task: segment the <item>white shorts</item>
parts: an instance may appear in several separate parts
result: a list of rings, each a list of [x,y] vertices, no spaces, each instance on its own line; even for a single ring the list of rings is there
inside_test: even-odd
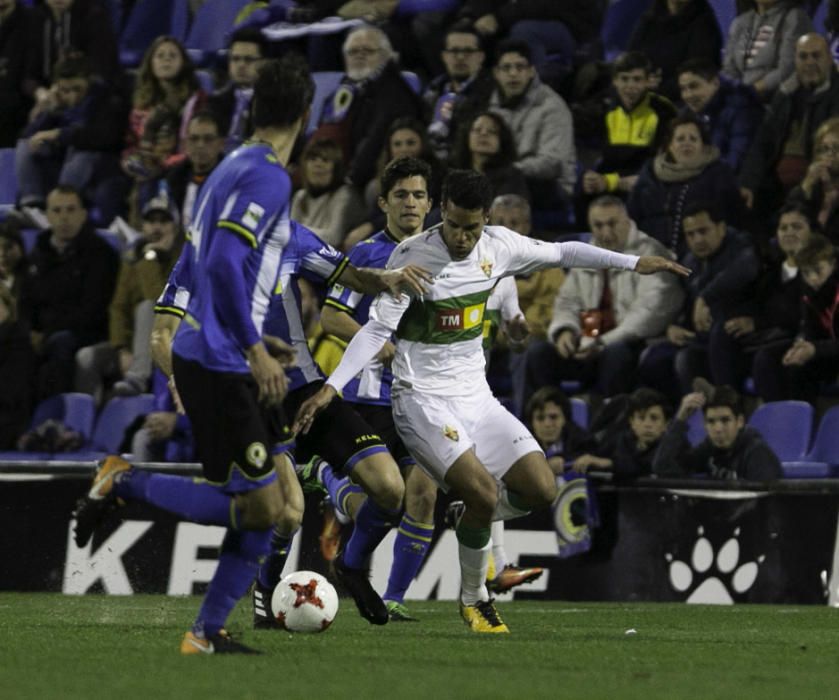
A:
[[[418,462],[441,487],[446,491],[445,476],[448,470],[463,453],[471,449],[489,473],[500,481],[514,463],[527,454],[542,451],[536,440],[522,423],[504,408],[490,392],[479,392],[476,396],[452,397],[419,393],[413,390],[399,389],[392,393],[392,404],[395,427],[404,444]]]

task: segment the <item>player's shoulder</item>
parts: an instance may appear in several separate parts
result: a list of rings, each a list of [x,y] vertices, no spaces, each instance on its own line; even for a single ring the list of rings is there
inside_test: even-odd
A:
[[[368,266],[383,267],[386,263],[398,243],[383,231],[381,231],[357,243],[350,249],[348,256],[355,266]]]
[[[397,245],[393,251],[391,259],[396,266],[400,266],[410,263],[415,263],[422,260],[435,260],[449,257],[440,234],[442,225],[438,225],[404,240]]]

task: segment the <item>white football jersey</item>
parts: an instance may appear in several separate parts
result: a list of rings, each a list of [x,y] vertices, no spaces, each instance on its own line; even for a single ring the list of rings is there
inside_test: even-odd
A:
[[[480,390],[488,390],[484,373],[485,358],[482,348],[483,325],[487,300],[501,278],[517,274],[527,274],[543,268],[579,266],[634,268],[638,257],[623,255],[577,243],[549,243],[524,237],[504,227],[487,226],[470,254],[463,260],[453,261],[437,227],[404,241],[395,248],[388,263],[390,269],[412,264],[427,268],[435,280],[423,297],[403,295],[398,299],[388,294],[380,294],[371,307],[370,317],[393,331],[396,339],[396,353],[392,366],[396,387],[409,387],[422,392],[452,396],[473,394]]]

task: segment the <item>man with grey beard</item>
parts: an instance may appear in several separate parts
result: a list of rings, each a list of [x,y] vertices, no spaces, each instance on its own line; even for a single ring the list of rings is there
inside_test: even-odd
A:
[[[370,25],[362,25],[348,32],[343,47],[346,75],[334,93],[327,98],[319,126],[312,138],[331,138],[341,145],[349,165],[348,180],[361,189],[375,174],[377,160],[383,148],[388,128],[395,119],[407,116],[420,117],[421,109],[420,99],[402,78],[397,63],[397,56],[384,32],[378,28]]]

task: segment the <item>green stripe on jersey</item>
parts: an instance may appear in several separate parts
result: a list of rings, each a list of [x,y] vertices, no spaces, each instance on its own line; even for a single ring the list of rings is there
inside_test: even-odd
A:
[[[494,344],[502,321],[501,309],[489,309],[485,311],[483,323],[483,338],[482,345],[485,350],[490,350]]]
[[[396,332],[397,338],[413,342],[421,342],[431,344],[448,344],[470,340],[481,336],[483,332],[483,322],[486,302],[492,292],[491,288],[473,294],[438,300],[424,300],[414,299],[402,318]]]

